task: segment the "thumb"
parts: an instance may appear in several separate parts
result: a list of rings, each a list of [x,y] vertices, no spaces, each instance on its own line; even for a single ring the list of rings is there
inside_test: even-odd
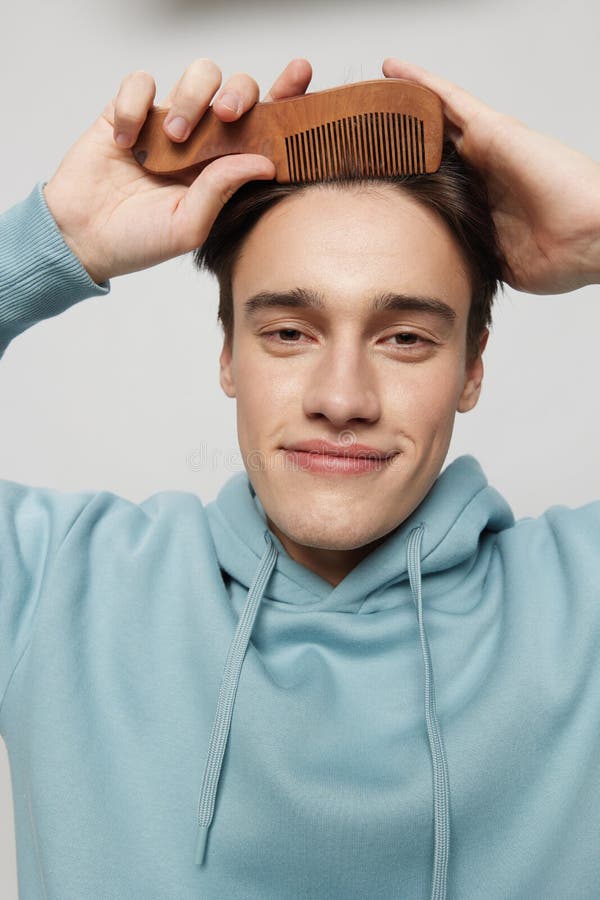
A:
[[[176,232],[180,234],[182,246],[181,253],[188,252],[203,244],[214,222],[224,205],[243,184],[255,180],[270,180],[275,178],[275,164],[266,157],[253,154],[237,154],[219,158],[205,167],[188,188],[179,203],[174,215],[174,225]]]

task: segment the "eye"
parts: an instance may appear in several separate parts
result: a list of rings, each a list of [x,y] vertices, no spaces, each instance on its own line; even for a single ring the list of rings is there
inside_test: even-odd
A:
[[[300,338],[301,333],[298,329],[288,328],[279,329],[277,332],[271,332],[278,335],[286,342],[294,342]]]
[[[283,343],[295,343],[299,341],[303,333],[299,329],[291,328],[283,328],[272,331],[263,333],[263,337],[272,341]]]
[[[419,340],[419,336],[413,333],[406,332],[402,332],[394,335],[393,336],[398,344],[405,346],[406,345],[413,345]]]
[[[433,343],[433,342],[414,332],[398,332],[385,339],[386,344],[389,340],[394,345],[398,347],[414,348],[423,348]]]
[[[429,359],[438,348],[439,342],[434,338],[427,337],[417,332],[407,330],[393,333],[384,338],[380,342],[386,349],[390,358],[405,362],[420,362]]]

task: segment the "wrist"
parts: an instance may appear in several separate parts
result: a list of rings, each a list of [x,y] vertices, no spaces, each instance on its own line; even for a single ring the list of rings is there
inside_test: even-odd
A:
[[[65,243],[95,284],[100,285],[108,282],[110,276],[101,270],[91,261],[90,256],[85,247],[85,241],[81,236],[84,232],[84,227],[76,210],[70,209],[69,203],[64,201],[60,192],[51,181],[44,185],[42,192],[45,202],[58,228]]]

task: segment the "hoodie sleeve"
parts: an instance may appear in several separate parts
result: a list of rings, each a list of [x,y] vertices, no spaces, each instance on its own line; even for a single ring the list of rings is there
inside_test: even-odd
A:
[[[58,549],[76,518],[85,507],[91,495],[66,493],[0,480],[0,710],[10,678],[29,641],[37,604],[47,572]],[[107,294],[111,288],[109,282],[99,285],[94,283],[79,260],[65,242],[43,196],[44,183],[39,182],[26,199],[0,216],[0,357],[13,338],[37,322],[56,315],[85,298]]]
[[[39,182],[27,198],[0,215],[0,357],[13,338],[37,322],[57,315],[81,300],[110,293],[110,281],[99,285],[93,281],[79,260],[67,245],[45,201],[43,193],[44,182]]]
[[[93,492],[68,493],[46,488],[30,486],[0,479],[0,733],[2,733],[2,705],[11,677],[31,638],[36,611],[47,577],[57,553],[74,524],[94,496]]]
[[[505,599],[514,615],[498,616],[506,631],[505,640],[515,647],[515,655],[526,668],[542,708],[557,708],[566,697],[574,709],[587,698],[589,689],[597,699],[600,689],[600,500],[579,507],[553,506],[539,517],[523,519],[498,538],[502,570],[494,569],[487,582],[487,590],[493,590],[494,577],[503,586]]]

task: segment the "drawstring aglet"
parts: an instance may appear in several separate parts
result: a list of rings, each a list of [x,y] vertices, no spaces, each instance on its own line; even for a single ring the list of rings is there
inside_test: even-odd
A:
[[[208,834],[209,826],[199,826],[196,848],[195,859],[195,864],[199,866],[202,865],[205,857],[205,851]]]

